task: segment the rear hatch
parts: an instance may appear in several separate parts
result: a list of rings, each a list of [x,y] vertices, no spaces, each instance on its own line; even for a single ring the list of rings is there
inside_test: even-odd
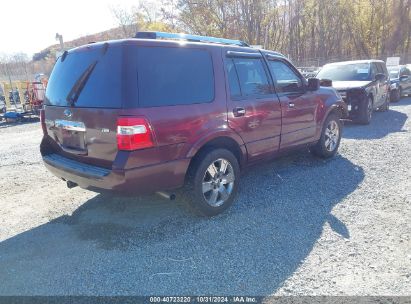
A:
[[[57,61],[50,77],[46,92],[45,105],[45,117],[47,132],[50,137],[60,149],[57,150],[64,156],[86,163],[110,168],[117,154],[116,129],[117,117],[122,114],[123,102],[122,74],[123,58],[123,48],[120,43],[103,43],[89,45],[64,53]]]

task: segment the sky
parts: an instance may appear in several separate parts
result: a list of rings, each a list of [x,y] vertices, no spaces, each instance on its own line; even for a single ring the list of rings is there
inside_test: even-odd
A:
[[[112,6],[119,6],[127,8],[134,6],[138,6],[138,0],[97,0],[93,1],[87,0],[25,0],[15,1],[11,0],[7,1],[4,0],[0,2],[0,42],[0,55],[18,52],[26,53],[30,56],[53,44],[59,43],[55,38],[57,32],[63,36],[63,40],[68,41],[89,34],[91,34],[115,27],[117,23],[110,10]]]

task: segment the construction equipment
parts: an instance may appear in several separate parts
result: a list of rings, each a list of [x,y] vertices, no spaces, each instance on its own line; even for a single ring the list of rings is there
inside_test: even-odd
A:
[[[38,81],[32,82],[15,82],[2,84],[5,102],[5,114],[0,115],[0,119],[4,118],[9,121],[20,121],[34,116],[38,116],[42,107],[45,96],[45,82]]]
[[[39,115],[40,109],[42,108],[45,95],[45,88],[42,82],[27,82],[27,85],[25,93],[25,101],[24,108],[26,112],[28,111],[32,111],[35,115]]]

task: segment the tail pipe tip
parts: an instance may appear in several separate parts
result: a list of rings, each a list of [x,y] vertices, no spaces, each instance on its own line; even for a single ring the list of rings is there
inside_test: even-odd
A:
[[[170,194],[165,192],[159,191],[155,193],[162,197],[169,200],[175,200],[176,196],[174,193],[172,193]]]
[[[70,181],[67,181],[67,187],[70,189],[75,187],[79,185],[78,184],[74,182]]]

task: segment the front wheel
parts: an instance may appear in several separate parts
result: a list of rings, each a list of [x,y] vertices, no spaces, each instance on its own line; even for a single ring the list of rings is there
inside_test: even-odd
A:
[[[312,153],[320,157],[325,158],[329,158],[335,155],[338,150],[340,144],[342,132],[342,128],[343,126],[339,116],[333,113],[327,117],[324,123],[320,139],[315,146],[311,148]]]
[[[194,165],[188,177],[185,195],[188,199],[189,204],[199,213],[206,216],[214,216],[221,213],[229,207],[233,202],[237,192],[240,175],[240,169],[237,158],[229,151],[225,149],[214,149],[205,151],[199,155],[195,161]]]
[[[396,90],[393,90],[391,95],[392,99],[391,97],[391,102],[398,102],[400,99],[400,93],[399,89],[394,89]]]
[[[373,108],[373,101],[371,97],[368,97],[366,101],[361,104],[360,107],[358,122],[366,125],[370,123],[372,118]]]
[[[384,112],[388,111],[389,110],[390,102],[389,94],[387,94],[384,104],[379,108],[379,111]]]

